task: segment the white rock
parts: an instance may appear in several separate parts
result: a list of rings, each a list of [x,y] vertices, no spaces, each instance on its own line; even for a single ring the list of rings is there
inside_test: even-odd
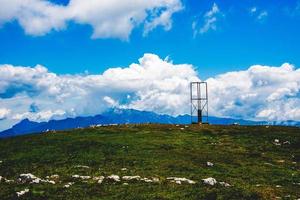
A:
[[[79,178],[83,180],[86,180],[92,178],[89,176],[84,176],[76,175],[72,175],[72,178]]]
[[[125,183],[122,184],[124,185],[129,185],[129,184],[125,182]]]
[[[137,180],[137,181],[141,179],[141,177],[139,176],[123,176],[122,179],[126,181]]]
[[[55,174],[53,175],[52,175],[48,178],[53,179],[59,179],[59,175]]]
[[[181,182],[185,182],[189,184],[195,184],[196,182],[192,180],[185,178],[171,177],[167,177],[167,180],[173,180],[170,182],[174,182],[178,184],[181,184]]]
[[[104,176],[97,176],[99,177],[94,177],[93,180],[97,181],[97,183],[101,184],[105,178]]]
[[[276,185],[276,188],[281,188],[283,186],[280,185]]]
[[[126,171],[128,169],[126,168],[122,168],[121,171]]]
[[[16,193],[18,197],[22,196],[30,191],[28,190],[30,189],[25,189],[25,190],[18,192],[16,192]]]
[[[2,164],[4,162],[0,160],[0,164]]]
[[[231,185],[229,183],[223,182],[219,182],[220,185],[226,187],[230,187]]]
[[[68,183],[62,187],[67,188],[68,188],[74,184],[74,182],[70,182]]]
[[[154,181],[148,178],[141,178],[141,181],[143,181],[147,183],[151,183],[154,182]]]
[[[45,183],[56,184],[55,181],[51,180],[43,180],[41,181]]]
[[[34,179],[29,183],[34,183],[38,184],[38,183],[42,182],[42,179],[38,178]]]
[[[14,181],[15,180],[4,179],[5,181],[5,183],[13,183]]]
[[[106,178],[112,180],[116,182],[120,182],[120,177],[117,175],[111,175]]]
[[[75,168],[84,168],[89,169],[91,167],[84,165],[76,165]]]
[[[182,130],[184,130],[184,128],[179,128]]]
[[[215,165],[211,162],[207,162],[207,166],[211,167]]]
[[[21,174],[18,176],[22,179],[28,180],[32,180],[38,178],[36,176],[30,173],[26,173],[28,174]]]
[[[211,177],[204,179],[202,179],[203,183],[209,185],[214,186],[216,183],[217,185],[217,183],[216,179],[215,179]]]
[[[80,176],[80,178],[84,180],[91,179],[91,177],[89,176]]]
[[[159,178],[154,177],[152,178],[153,182],[155,182],[156,183],[160,181]]]
[[[285,145],[290,145],[291,144],[290,141],[286,141],[282,143]]]
[[[275,143],[279,143],[280,142],[279,139],[275,139],[274,141]]]
[[[20,173],[19,178],[18,180],[23,183],[35,183],[37,184],[42,182],[43,181],[42,179],[37,177],[34,175],[30,173],[26,173],[28,174],[21,174]]]

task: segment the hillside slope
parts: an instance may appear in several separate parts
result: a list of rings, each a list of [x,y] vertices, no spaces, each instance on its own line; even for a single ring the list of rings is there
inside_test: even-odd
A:
[[[50,132],[37,135],[29,135],[10,138],[0,140],[0,200],[17,199],[16,192],[25,191],[20,199],[130,199],[274,199],[278,198],[287,199],[295,199],[300,198],[300,129],[295,127],[243,126],[215,126],[137,125],[124,125],[118,126],[99,127],[58,132]],[[210,177],[215,178],[218,183],[212,186],[205,184],[202,180]],[[19,177],[24,173],[30,173],[41,179],[31,177]],[[187,178],[175,181],[167,177]],[[108,178],[112,174],[120,176],[120,181],[114,176]],[[131,179],[123,176],[140,176]]]

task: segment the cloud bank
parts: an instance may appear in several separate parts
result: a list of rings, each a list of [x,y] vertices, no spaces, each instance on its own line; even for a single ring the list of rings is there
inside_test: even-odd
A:
[[[107,69],[103,74],[97,75],[59,75],[49,72],[45,67],[38,65],[32,68],[20,66],[4,65],[0,65],[0,108],[13,110],[9,114],[2,111],[6,116],[5,123],[1,123],[2,127],[11,125],[22,119],[27,118],[37,121],[45,121],[51,119],[57,119],[82,115],[93,115],[98,114],[111,107],[132,108],[142,110],[148,110],[175,115],[186,113],[189,100],[188,90],[189,82],[193,80],[198,80],[197,74],[192,65],[184,64],[174,64],[170,61],[161,59],[157,56],[153,54],[145,54],[138,62],[124,68],[119,67]]]
[[[152,111],[163,114],[177,115],[189,113],[189,82],[200,80],[194,67],[189,64],[175,64],[167,59],[162,59],[153,54],[145,54],[138,63],[134,63],[127,67],[117,67],[106,70],[103,74],[93,75],[59,75],[50,72],[44,67],[40,65],[32,67],[5,65],[0,65],[0,129],[5,129],[25,118],[37,121],[46,121],[50,119],[60,119],[69,117],[93,115],[101,113],[109,108],[116,107]],[[243,71],[230,72],[207,79],[209,88],[209,107],[210,115],[228,117],[263,120],[300,120],[300,69],[296,69],[293,65],[286,63],[278,67],[270,66],[254,65]]]
[[[24,29],[26,34],[37,36],[45,35],[51,31],[59,31],[66,28],[68,22],[74,22],[80,24],[87,24],[93,27],[93,31],[92,38],[119,38],[124,40],[128,40],[130,34],[134,28],[142,24],[144,27],[144,34],[146,34],[158,26],[162,26],[165,30],[169,30],[172,26],[172,15],[177,12],[184,9],[180,0],[157,0],[153,1],[143,0],[91,0],[87,1],[77,0],[70,0],[69,4],[65,6],[56,4],[43,0],[0,0],[0,26],[8,22],[16,20]]]

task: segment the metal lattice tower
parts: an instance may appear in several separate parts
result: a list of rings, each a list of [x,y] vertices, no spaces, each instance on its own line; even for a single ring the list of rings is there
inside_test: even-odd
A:
[[[199,124],[208,123],[208,95],[207,82],[191,82],[190,85],[190,89],[191,109],[191,123],[197,123]]]

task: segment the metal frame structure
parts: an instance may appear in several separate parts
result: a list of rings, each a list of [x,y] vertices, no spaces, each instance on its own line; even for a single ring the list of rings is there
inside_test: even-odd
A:
[[[190,85],[190,90],[191,110],[191,123],[193,124],[197,123],[198,124],[207,124],[208,122],[208,93],[207,82],[191,82]]]

